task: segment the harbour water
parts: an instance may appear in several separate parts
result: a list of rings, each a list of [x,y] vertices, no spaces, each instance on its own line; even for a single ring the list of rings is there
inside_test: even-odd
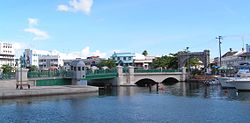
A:
[[[140,123],[144,122],[151,123],[151,122],[160,123],[171,122],[169,123],[190,122],[240,122],[238,123],[250,122],[250,92],[238,92],[234,89],[223,89],[219,86],[207,86],[197,83],[184,83],[180,82],[173,85],[160,85],[160,91],[156,93],[156,88],[152,87],[151,93],[147,87],[114,87],[109,90],[101,90],[97,93],[82,94],[58,96],[41,97],[37,97],[16,99],[0,100],[0,116],[1,122],[56,122],[60,123],[65,122],[70,122],[92,123],[96,122],[105,123],[111,122],[118,123],[138,122]]]

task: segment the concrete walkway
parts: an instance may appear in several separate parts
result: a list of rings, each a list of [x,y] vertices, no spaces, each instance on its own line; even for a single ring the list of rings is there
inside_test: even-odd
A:
[[[17,89],[16,90],[16,85],[14,80],[6,80],[4,81],[0,81],[0,99],[8,98],[25,97],[36,96],[40,96],[59,95],[72,94],[83,93],[94,92],[98,92],[98,87],[89,86],[79,85],[74,85],[56,86],[31,86],[30,90],[29,88],[28,90],[27,86],[22,87],[24,88],[23,90]]]

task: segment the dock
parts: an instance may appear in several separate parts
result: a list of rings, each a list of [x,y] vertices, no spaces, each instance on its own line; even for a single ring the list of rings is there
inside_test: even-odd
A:
[[[0,99],[12,98],[25,97],[41,96],[60,95],[74,94],[85,93],[97,92],[99,91],[98,87],[82,85],[73,85],[55,86],[31,86],[31,87],[29,90],[27,87],[23,87],[25,88],[21,90],[20,89],[16,89],[16,87],[14,83],[16,81],[7,80],[9,81],[0,81]]]

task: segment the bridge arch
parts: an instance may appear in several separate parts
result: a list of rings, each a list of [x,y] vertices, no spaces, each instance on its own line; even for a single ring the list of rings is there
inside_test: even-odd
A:
[[[172,85],[179,82],[180,81],[176,78],[172,77],[167,77],[169,78],[164,79],[161,83],[168,85]]]
[[[141,79],[139,81],[135,82],[136,85],[142,87],[148,86],[149,84],[153,85],[157,83],[157,82],[149,78],[145,78]]]
[[[202,61],[203,64],[205,68],[207,68],[210,60],[210,52],[209,50],[205,50],[202,52],[182,52],[178,53],[178,67],[180,68],[184,67],[184,66],[188,60],[189,59],[194,57],[200,59],[198,60]]]

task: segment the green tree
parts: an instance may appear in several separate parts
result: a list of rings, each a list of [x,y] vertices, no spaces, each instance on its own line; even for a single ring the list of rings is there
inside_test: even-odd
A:
[[[2,69],[4,74],[7,73],[8,73],[12,72],[13,68],[13,67],[7,64],[3,64],[5,65],[2,65],[1,69]]]
[[[34,65],[32,65],[29,69],[29,71],[38,71],[38,67]]]
[[[147,50],[144,50],[142,54],[142,55],[147,56],[148,54]]]
[[[200,64],[200,60],[198,58],[194,57],[195,58],[191,58],[187,60],[186,67],[190,67],[188,66],[192,67],[190,66],[195,66],[195,67],[199,65]]]
[[[155,59],[152,64],[152,67],[156,68],[161,67],[169,69],[177,69],[178,67],[178,59],[176,54],[169,54],[171,55],[166,55]]]
[[[97,66],[101,68],[102,67],[106,66],[111,69],[115,67],[116,65],[115,61],[111,59],[106,59],[108,60],[101,60],[100,63],[97,64]]]

